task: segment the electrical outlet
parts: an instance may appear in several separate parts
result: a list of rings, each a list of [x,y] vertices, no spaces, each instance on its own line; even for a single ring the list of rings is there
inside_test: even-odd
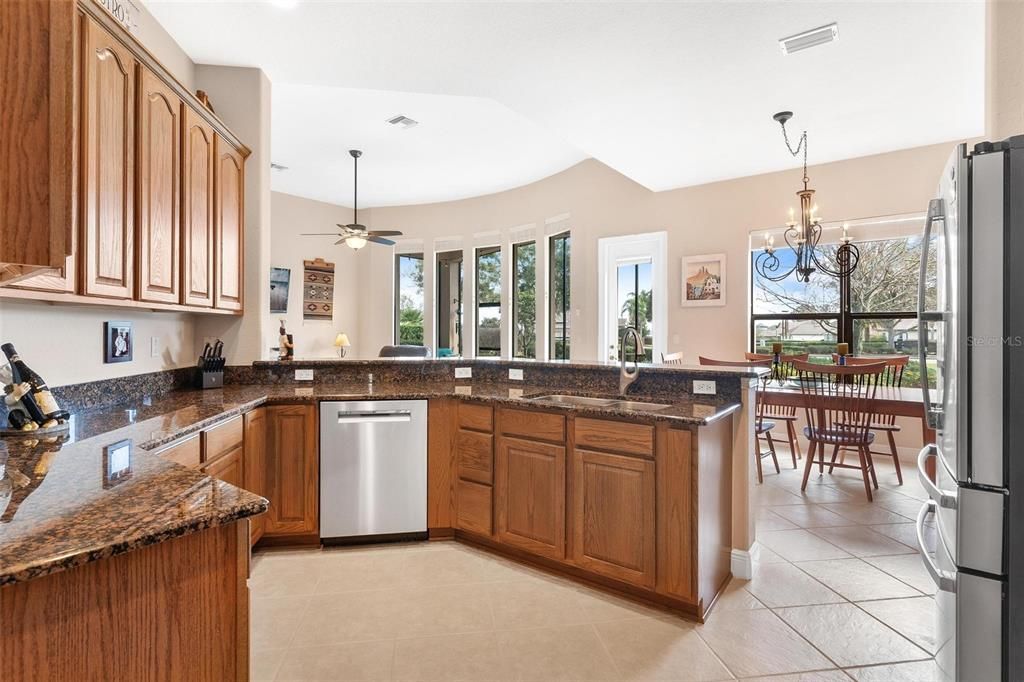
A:
[[[703,395],[716,395],[716,382],[708,380],[693,380],[693,393]]]
[[[524,378],[524,374],[523,369],[514,369],[510,368],[508,371],[508,379],[513,380],[522,381]]]
[[[314,369],[295,369],[295,381],[312,381],[314,377]]]
[[[159,337],[153,336],[155,337],[151,337],[151,346],[150,351],[151,357],[157,357],[160,355],[160,351],[161,345]]]
[[[455,367],[455,379],[467,379],[472,378],[472,367]]]
[[[521,399],[524,393],[523,389],[508,389],[508,397],[511,399]]]

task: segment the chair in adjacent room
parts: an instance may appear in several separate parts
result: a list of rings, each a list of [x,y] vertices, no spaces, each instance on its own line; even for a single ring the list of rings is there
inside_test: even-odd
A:
[[[797,468],[797,460],[801,455],[796,424],[797,420],[797,406],[769,405],[767,418],[774,421],[784,423],[794,468]],[[780,355],[780,365],[776,378],[793,378],[797,375],[792,363],[798,361],[807,362],[809,358],[809,353],[798,354]],[[744,357],[749,361],[762,361],[766,360],[774,362],[774,356],[770,354],[753,353],[747,352]]]
[[[793,364],[798,373],[801,390],[804,395],[807,425],[803,431],[809,443],[801,489],[805,491],[813,464],[818,463],[820,473],[824,473],[826,445],[833,450],[829,469],[830,473],[837,468],[860,469],[868,501],[873,501],[872,488],[879,488],[870,448],[875,436],[871,428],[876,418],[875,399],[886,366],[884,362],[860,365],[822,365],[797,361]],[[837,462],[836,457],[840,450],[857,451],[860,464],[847,464],[841,460]]]
[[[661,353],[661,363],[668,365],[679,365],[683,364],[683,352],[675,352],[673,353]]]

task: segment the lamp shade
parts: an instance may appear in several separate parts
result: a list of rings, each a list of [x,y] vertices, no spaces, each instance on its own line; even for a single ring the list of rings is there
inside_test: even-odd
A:
[[[339,347],[347,347],[352,346],[347,336],[347,334],[343,333],[339,333],[336,337],[334,341],[334,346]]]

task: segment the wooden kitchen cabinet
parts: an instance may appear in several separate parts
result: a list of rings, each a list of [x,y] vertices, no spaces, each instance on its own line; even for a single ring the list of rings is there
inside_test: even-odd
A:
[[[265,517],[264,536],[306,536],[309,540],[318,537],[319,530],[318,497],[319,472],[316,404],[274,405],[266,408],[267,430],[266,472],[267,476],[266,485],[270,507]]]
[[[258,407],[244,415],[244,439],[245,455],[243,465],[243,487],[250,492],[265,497],[270,496],[266,489],[267,470],[267,427],[266,408]],[[254,544],[262,537],[264,530],[264,515],[250,517],[250,543]]]
[[[135,86],[136,61],[131,52],[89,16],[82,19],[83,49],[81,88],[82,115],[81,132],[83,139],[81,159],[82,235],[79,244],[83,282],[82,293],[89,296],[128,299],[133,297],[134,255]]]
[[[240,488],[244,488],[244,460],[245,452],[244,447],[239,447],[222,456],[207,466],[203,470],[208,476],[218,479]]]
[[[495,463],[495,486],[496,532],[499,541],[542,556],[560,560],[565,558],[566,447],[560,445],[530,441],[524,439],[498,436]]]
[[[181,269],[182,303],[190,306],[213,307],[214,301],[214,130],[194,109],[185,108],[182,163],[182,249]]]
[[[200,467],[202,462],[202,451],[201,438],[199,434],[195,434],[177,440],[170,445],[158,451],[157,454],[165,459],[187,467],[196,469]]]
[[[650,589],[655,587],[655,529],[655,462],[638,457],[595,452],[577,448],[572,451],[572,561],[579,566],[595,573]]]
[[[179,302],[180,244],[179,217],[181,178],[181,151],[180,140],[183,106],[179,97],[159,78],[147,68],[138,66],[137,165],[136,169],[138,214],[136,257],[137,300],[173,304]]]
[[[215,253],[216,270],[214,296],[214,306],[218,309],[240,311],[243,307],[244,167],[244,156],[220,136],[214,135],[215,161],[214,201]]]

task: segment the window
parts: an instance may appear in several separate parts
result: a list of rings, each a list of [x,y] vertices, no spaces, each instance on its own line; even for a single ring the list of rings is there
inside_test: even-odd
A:
[[[550,350],[550,359],[569,360],[570,354],[570,233],[563,233],[550,238],[549,244],[550,310]]]
[[[855,242],[861,254],[858,267],[850,277],[837,278],[819,272],[811,275],[811,281],[805,284],[792,277],[777,283],[761,278],[753,267],[760,250],[752,252],[752,298],[751,346],[755,352],[770,353],[772,343],[782,341],[785,353],[809,353],[811,362],[830,363],[837,342],[849,343],[852,355],[910,355],[910,360],[903,376],[903,386],[919,386],[921,378],[918,344],[917,296],[923,242],[915,233],[888,238]],[[934,301],[935,291],[934,257],[929,259],[927,296]],[[786,248],[775,250],[784,268],[792,267],[794,252]],[[928,347],[928,381],[934,386],[934,347]],[[824,255],[834,261],[835,245],[823,247]]]
[[[501,278],[501,252],[499,246],[476,249],[476,355],[482,357],[501,355],[501,320],[502,310],[501,293],[502,289]]]
[[[632,327],[638,330],[644,341],[645,355],[636,359],[642,362],[651,362],[653,357],[653,310],[652,261],[647,260],[639,262],[617,265],[617,298],[619,310],[617,329],[617,338],[616,356],[621,359],[624,353],[626,359],[632,361],[635,357],[635,344],[629,344],[623,349],[621,345],[621,340],[626,327]]]
[[[513,265],[512,338],[512,356],[516,358],[536,358],[536,242],[525,242],[512,245]]]
[[[624,357],[631,360],[635,353],[632,342],[626,349],[620,348],[623,330],[628,326],[636,328],[643,337],[646,352],[638,361],[650,361],[666,351],[668,308],[668,233],[658,232],[598,238],[598,350],[602,359],[617,361]]]
[[[437,254],[437,353],[439,357],[446,354],[445,349],[458,356],[462,356],[463,292],[463,251],[450,251]]]
[[[396,256],[395,274],[396,278],[395,333],[395,343],[405,345],[424,345],[424,303],[423,254],[401,254]]]

